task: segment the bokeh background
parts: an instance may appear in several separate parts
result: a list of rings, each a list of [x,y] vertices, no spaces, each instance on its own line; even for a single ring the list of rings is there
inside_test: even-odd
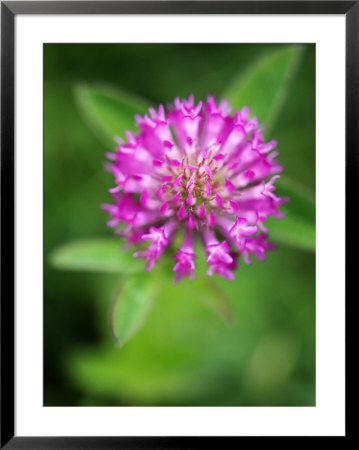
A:
[[[108,325],[111,300],[124,274],[80,270],[61,270],[53,264],[52,255],[64,243],[97,237],[111,237],[112,233],[106,226],[107,215],[99,207],[110,199],[107,189],[113,185],[112,176],[104,170],[105,152],[112,149],[100,137],[81,111],[76,93],[79,88],[100,83],[133,93],[146,99],[154,106],[193,93],[196,99],[205,99],[210,92],[219,97],[230,83],[260,58],[278,49],[279,45],[223,44],[186,45],[168,44],[45,44],[44,49],[44,382],[44,406],[202,405],[207,406],[315,406],[315,250],[307,245],[301,245],[301,227],[297,230],[298,241],[274,239],[279,249],[269,253],[265,262],[254,261],[250,267],[242,263],[233,283],[215,276],[206,289],[218,290],[221,304],[212,304],[200,287],[185,281],[175,286],[170,279],[163,282],[160,269],[142,275],[160,286],[153,307],[142,327],[122,348],[116,347]],[[305,45],[287,97],[268,138],[277,138],[281,161],[290,184],[314,202],[315,182],[315,45]],[[307,223],[315,220],[305,211]],[[263,80],[263,90],[270,89]]]

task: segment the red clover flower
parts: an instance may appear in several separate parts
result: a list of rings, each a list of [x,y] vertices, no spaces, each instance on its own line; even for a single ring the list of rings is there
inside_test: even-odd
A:
[[[231,281],[234,277],[233,271],[241,254],[247,264],[251,264],[250,255],[254,255],[260,260],[265,259],[265,251],[276,247],[267,241],[267,229],[264,224],[268,216],[283,217],[278,208],[286,199],[276,197],[274,184],[282,168],[275,160],[279,152],[272,151],[277,145],[276,141],[265,142],[257,118],[250,118],[249,108],[245,107],[231,115],[231,106],[223,99],[218,105],[211,94],[204,105],[200,101],[196,106],[191,94],[186,102],[176,98],[166,112],[161,104],[157,111],[150,107],[148,116],[135,116],[139,129],[138,135],[126,132],[127,143],[121,142],[116,153],[107,154],[111,162],[110,169],[114,176],[116,186],[109,190],[115,203],[101,206],[112,216],[107,226],[115,227],[122,223],[126,226],[116,233],[125,237],[128,243],[135,244],[145,241],[150,242],[146,250],[135,252],[134,257],[143,257],[147,263],[146,270],[150,271],[177,233],[182,233],[182,245],[174,257],[175,282],[186,276],[193,280],[196,256],[194,248],[195,237],[201,239],[209,268],[207,275],[211,276],[214,272]]]

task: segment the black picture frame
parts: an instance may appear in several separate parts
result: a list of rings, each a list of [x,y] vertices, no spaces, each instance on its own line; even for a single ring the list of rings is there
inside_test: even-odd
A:
[[[351,215],[351,210],[358,208],[359,110],[359,1],[167,1],[26,1],[2,1],[1,6],[1,189],[2,194],[1,211],[1,367],[1,433],[0,448],[13,449],[78,449],[165,448],[206,448],[210,446],[230,446],[237,445],[248,437],[54,437],[35,437],[15,436],[14,431],[15,414],[14,395],[14,304],[15,297],[14,250],[14,103],[15,16],[21,14],[205,14],[334,14],[345,15],[346,25],[346,305],[346,341],[348,345],[351,341],[348,329],[348,294],[354,286],[354,277],[355,265],[353,261],[357,244],[347,236],[355,236],[354,228],[356,224]],[[350,437],[351,433],[348,414],[346,416],[346,438]],[[348,413],[348,385],[346,391],[346,409]]]

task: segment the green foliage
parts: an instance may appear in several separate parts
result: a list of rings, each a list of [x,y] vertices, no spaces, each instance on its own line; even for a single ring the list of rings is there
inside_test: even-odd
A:
[[[65,370],[80,390],[123,404],[162,405],[272,405],[289,405],[293,394],[286,390],[290,382],[301,394],[294,398],[297,405],[314,404],[313,389],[303,393],[301,389],[302,378],[301,370],[307,371],[311,366],[315,353],[313,336],[303,339],[300,331],[304,328],[313,333],[314,321],[309,324],[308,319],[314,313],[315,305],[310,301],[315,280],[311,269],[313,254],[286,249],[280,249],[269,254],[266,262],[254,262],[252,266],[243,265],[233,282],[218,278],[209,279],[231,303],[231,322],[220,320],[206,303],[209,290],[203,287],[201,276],[192,282],[185,280],[178,285],[174,285],[172,278],[159,275],[157,266],[151,273],[142,274],[144,278],[158,288],[149,318],[138,332],[120,349],[112,345],[107,332],[99,344],[91,347],[71,350]],[[101,301],[96,307],[103,312],[104,305]],[[302,285],[295,283],[299,275]]]
[[[271,217],[266,221],[266,225],[270,231],[270,235],[273,241],[300,248],[311,251],[315,251],[315,202],[314,197],[308,189],[296,182],[282,176],[278,181],[277,196],[288,197],[288,203],[282,206],[281,210],[284,214],[284,218],[279,220]]]
[[[287,206],[283,206],[281,209],[285,214],[284,219],[278,220],[270,217],[266,223],[266,225],[270,231],[271,241],[285,244],[291,246],[304,249],[310,251],[315,251],[315,228],[314,224],[304,220],[294,212]]]
[[[124,130],[135,131],[135,114],[142,114],[146,111],[147,107],[146,103],[134,95],[119,90],[112,87],[98,85],[92,86],[80,85],[75,90],[76,96],[83,115],[88,122],[90,129],[97,133],[105,142],[108,145],[114,146],[114,139],[117,137],[124,138]]]
[[[223,95],[235,109],[241,109],[244,105],[250,106],[251,114],[259,119],[260,123],[265,125],[267,133],[273,126],[283,106],[299,67],[299,63],[302,58],[304,47],[300,46],[288,46],[271,52],[260,58],[237,76],[230,85]]]
[[[110,312],[110,327],[113,338],[117,345],[121,346],[138,331],[146,318],[150,310],[156,295],[160,287],[159,283],[154,283],[150,277],[147,277],[143,276],[129,277],[123,281],[116,292],[113,299]]]
[[[129,250],[124,251],[120,247],[120,243],[119,239],[113,238],[99,238],[97,239],[91,239],[72,242],[61,246],[54,251],[51,256],[51,261],[54,267],[61,269],[81,271],[89,271],[115,273],[126,275],[143,272],[143,262],[133,258],[133,251]]]
[[[188,280],[182,280],[181,292],[200,302],[210,310],[212,311],[227,323],[231,323],[234,319],[233,308],[229,299],[218,284],[210,278],[203,274],[198,274],[195,283]]]

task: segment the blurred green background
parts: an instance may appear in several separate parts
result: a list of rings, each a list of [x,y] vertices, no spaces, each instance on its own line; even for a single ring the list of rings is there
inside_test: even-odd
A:
[[[193,93],[196,100],[205,99],[210,92],[219,97],[258,61],[284,46],[279,45],[237,44],[45,44],[44,52],[44,406],[204,405],[208,406],[315,406],[315,246],[307,243],[306,232],[313,242],[315,175],[315,45],[306,45],[292,75],[287,95],[279,95],[282,107],[268,137],[277,139],[286,182],[292,189],[292,209],[269,236],[279,246],[277,251],[269,252],[265,262],[254,261],[250,267],[242,263],[233,282],[214,277],[198,284],[184,281],[177,285],[156,266],[150,274],[143,271],[138,280],[146,283],[146,277],[158,287],[153,307],[142,327],[122,348],[117,347],[112,339],[109,324],[110,305],[117,287],[128,276],[123,273],[60,270],[51,263],[51,255],[60,245],[80,239],[110,238],[113,232],[106,227],[107,214],[100,209],[100,204],[110,200],[107,189],[113,185],[112,176],[104,170],[105,152],[111,150],[111,144],[104,143],[92,121],[88,122],[78,100],[78,91],[89,86],[106,85],[133,93],[148,100],[153,106]],[[271,79],[270,74],[261,81],[258,97],[271,91]],[[310,213],[305,202],[309,199],[314,207]],[[286,230],[292,230],[289,239],[285,238]]]

